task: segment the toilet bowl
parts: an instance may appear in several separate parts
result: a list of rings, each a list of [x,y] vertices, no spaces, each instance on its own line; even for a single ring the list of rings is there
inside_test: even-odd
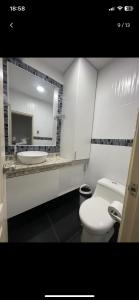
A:
[[[106,178],[101,178],[103,179],[98,180],[95,191],[93,196],[83,202],[80,207],[79,214],[81,222],[83,226],[83,228],[81,240],[83,242],[108,242],[112,236],[114,232],[114,228],[113,226],[115,222],[111,217],[108,212],[108,208],[109,204],[113,202],[114,200],[119,201],[123,203],[124,199],[125,191],[125,186],[124,186],[119,183]]]

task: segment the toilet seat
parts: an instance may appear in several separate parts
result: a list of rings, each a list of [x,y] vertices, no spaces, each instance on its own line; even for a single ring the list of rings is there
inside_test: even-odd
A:
[[[89,200],[84,201],[80,207],[79,213],[81,221],[85,226],[87,229],[96,234],[100,235],[104,234],[110,230],[115,222],[110,216],[108,212],[108,208],[109,202],[104,199],[101,197],[94,196],[88,199]]]

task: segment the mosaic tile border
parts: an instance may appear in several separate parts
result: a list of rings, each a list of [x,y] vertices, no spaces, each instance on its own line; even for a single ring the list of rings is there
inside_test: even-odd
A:
[[[97,144],[106,145],[110,145],[125,146],[132,147],[133,141],[133,139],[91,139],[91,144]]]
[[[3,88],[4,108],[4,118],[5,138],[5,151],[7,155],[9,155],[13,154],[14,148],[14,146],[9,146],[8,143],[8,107],[7,86],[7,63],[8,61],[29,72],[33,74],[34,75],[39,77],[58,88],[58,114],[62,114],[62,109],[63,89],[63,85],[50,77],[47,75],[28,65],[21,60],[17,58],[3,58]],[[22,146],[17,146],[17,152],[30,150],[41,151],[46,151],[50,153],[60,152],[60,147],[61,127],[61,120],[57,118],[57,129],[56,146]]]
[[[48,140],[52,141],[52,138],[50,137],[43,137],[37,136],[33,136],[33,139],[38,140]]]

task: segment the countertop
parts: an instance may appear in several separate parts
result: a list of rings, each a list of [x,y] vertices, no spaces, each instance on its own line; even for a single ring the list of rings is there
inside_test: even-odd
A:
[[[80,163],[87,163],[88,161],[88,159],[82,159],[76,160],[66,159],[59,156],[54,156],[52,157],[48,157],[46,161],[47,162],[39,163],[41,164],[28,165],[22,164],[18,161],[11,160],[7,160],[4,167],[4,172],[6,173],[6,177],[9,178],[21,176],[30,174],[42,172],[51,170],[55,169],[68,165],[74,165]]]

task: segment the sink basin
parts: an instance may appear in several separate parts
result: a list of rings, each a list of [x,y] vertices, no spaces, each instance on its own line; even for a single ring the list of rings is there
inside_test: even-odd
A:
[[[24,164],[37,164],[45,162],[48,155],[48,153],[47,152],[35,151],[26,151],[22,152],[18,152],[17,154],[17,157],[20,162]]]

